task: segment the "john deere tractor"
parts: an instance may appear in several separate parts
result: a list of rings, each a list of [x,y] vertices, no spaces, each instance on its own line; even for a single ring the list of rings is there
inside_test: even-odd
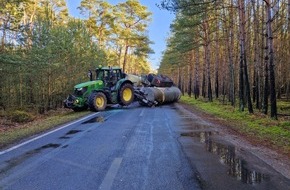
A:
[[[74,88],[74,93],[69,95],[67,99],[64,101],[64,105],[66,108],[70,108],[76,111],[80,111],[88,109],[88,108],[93,111],[101,111],[105,109],[108,104],[119,104],[123,106],[126,106],[132,103],[134,99],[134,93],[133,84],[130,80],[126,79],[126,76],[119,67],[100,67],[96,69],[96,77],[94,81],[92,71],[89,72],[90,81],[75,85]]]

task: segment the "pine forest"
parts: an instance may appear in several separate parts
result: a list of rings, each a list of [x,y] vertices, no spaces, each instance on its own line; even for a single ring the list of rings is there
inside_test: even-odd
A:
[[[0,73],[2,78],[0,82],[0,110],[32,110],[41,114],[49,110],[62,107],[62,101],[72,90],[74,85],[87,80],[86,72],[100,65],[107,66],[119,66],[127,73],[142,74],[151,72],[150,63],[148,59],[149,55],[154,53],[150,46],[153,42],[148,37],[148,27],[152,19],[152,13],[137,0],[127,0],[114,5],[102,0],[82,0],[78,9],[83,18],[75,18],[69,15],[66,0],[0,0]],[[222,102],[236,107],[241,111],[252,113],[257,110],[275,119],[278,119],[277,106],[277,100],[290,100],[290,0],[160,0],[155,3],[159,8],[173,13],[176,17],[171,26],[166,48],[163,53],[158,73],[168,75],[183,92],[194,98],[202,98],[210,102],[216,99]]]
[[[0,110],[22,110],[33,111],[41,114],[51,109],[62,107],[63,101],[69,93],[71,93],[75,84],[86,81],[88,70],[93,69],[99,66],[119,66],[127,73],[149,73],[150,65],[146,58],[153,51],[150,47],[150,41],[147,34],[147,27],[151,20],[151,12],[137,0],[130,0],[113,5],[106,1],[98,0],[82,0],[78,9],[83,18],[77,19],[70,16],[65,0],[0,0],[0,72],[1,76],[0,85]]]
[[[211,102],[216,98],[223,102],[239,108],[240,112],[246,110],[250,113],[255,109],[265,114],[269,114],[271,118],[277,119],[277,99],[290,99],[290,4],[290,0],[191,0],[187,1],[177,0],[163,0],[160,5],[162,8],[175,13],[176,17],[174,21],[171,25],[171,35],[167,42],[167,47],[160,65],[159,72],[165,73],[174,78],[180,89],[185,93],[196,98],[201,97]]]

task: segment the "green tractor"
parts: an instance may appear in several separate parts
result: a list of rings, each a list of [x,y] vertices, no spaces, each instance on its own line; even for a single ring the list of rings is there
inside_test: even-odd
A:
[[[88,109],[88,108],[92,111],[100,111],[105,110],[108,104],[119,104],[123,106],[126,106],[132,103],[134,99],[134,91],[133,84],[130,80],[126,79],[126,74],[122,72],[121,67],[100,67],[96,69],[96,80],[93,80],[93,76],[90,70],[88,74],[90,78],[90,81],[78,84],[74,86],[74,94],[70,94],[66,100],[64,100],[64,107],[73,109],[75,111],[80,111]]]

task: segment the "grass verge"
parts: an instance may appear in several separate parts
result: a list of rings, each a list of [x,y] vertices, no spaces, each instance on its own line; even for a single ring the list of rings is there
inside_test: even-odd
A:
[[[226,105],[221,103],[217,100],[210,102],[206,102],[200,99],[191,98],[187,96],[182,96],[180,102],[194,107],[206,113],[217,117],[226,122],[227,125],[235,131],[245,136],[253,142],[266,146],[286,155],[290,158],[290,120],[285,117],[279,118],[279,120],[273,120],[257,111],[253,114],[249,114],[246,110],[244,112],[240,112],[237,108],[235,108],[230,105]]]
[[[3,129],[0,131],[0,149],[1,149],[8,146],[8,145],[13,144],[31,136],[42,133],[42,132],[55,128],[55,127],[65,123],[81,117],[86,115],[90,112],[87,112],[89,111],[83,112],[63,111],[65,112],[59,112],[42,117],[34,120],[34,121],[20,125],[18,124],[12,127],[10,127],[6,129],[1,128]],[[4,127],[6,126],[1,126]]]

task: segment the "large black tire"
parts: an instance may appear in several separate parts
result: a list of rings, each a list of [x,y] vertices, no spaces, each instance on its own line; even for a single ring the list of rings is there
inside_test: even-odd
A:
[[[134,101],[134,92],[133,85],[129,83],[126,83],[122,85],[119,92],[119,104],[123,106],[126,106],[130,104]]]
[[[89,107],[91,111],[102,111],[106,109],[107,103],[107,99],[104,93],[100,92],[95,92],[97,93],[92,93],[89,98]]]

